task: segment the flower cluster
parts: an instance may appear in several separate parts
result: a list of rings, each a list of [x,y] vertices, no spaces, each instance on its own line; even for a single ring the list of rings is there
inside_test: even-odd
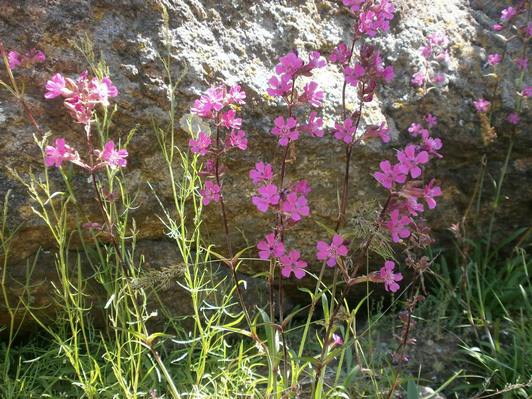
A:
[[[430,128],[436,125],[438,119],[429,113],[425,118],[426,125],[418,123],[413,123],[408,130],[411,136],[420,140],[417,144],[409,144],[403,149],[397,152],[397,162],[393,164],[386,159],[380,163],[380,171],[374,172],[374,177],[383,187],[389,191],[389,201],[385,209],[387,216],[382,226],[389,231],[393,242],[399,242],[411,236],[412,232],[421,224],[414,219],[424,212],[425,207],[420,201],[425,202],[427,209],[433,209],[437,206],[435,198],[442,195],[442,191],[433,178],[425,185],[422,180],[423,168],[431,158],[439,158],[443,157],[438,151],[443,147],[441,139],[432,137],[430,133]]]
[[[41,51],[34,48],[23,54],[15,50],[9,51],[7,55],[8,63],[11,70],[14,70],[18,68],[27,68],[39,63],[43,63],[46,59],[45,54]]]
[[[520,38],[525,48],[532,33],[532,23],[525,18],[518,19],[520,15],[526,15],[527,9],[525,2],[520,2],[515,6],[511,6],[506,8],[501,11],[499,22],[493,25],[492,29],[502,35],[507,31],[510,36],[507,40]],[[495,74],[498,74],[497,65],[501,64],[508,57],[512,58],[513,63],[519,72],[525,73],[528,69],[528,59],[521,53],[512,57],[511,53],[508,48],[502,55],[499,53],[492,53],[487,55],[487,64],[493,68]],[[485,115],[492,110],[490,101],[483,98],[479,98],[473,102],[473,106],[479,115],[484,132],[492,130],[489,118]],[[518,125],[520,122],[520,117],[518,112],[515,110],[507,114],[506,121],[512,125]],[[526,97],[530,97],[530,86],[527,86],[523,78],[521,82],[523,85],[520,95]]]
[[[353,67],[349,66],[344,66],[344,74],[346,82],[350,85],[358,88],[358,95],[360,100],[364,102],[370,102],[372,101],[379,82],[383,82],[388,83],[392,81],[394,77],[394,70],[391,65],[385,66],[379,50],[374,46],[365,44],[360,47],[359,60]]]
[[[104,107],[109,106],[109,98],[117,96],[118,91],[109,78],[105,77],[101,80],[95,77],[90,79],[86,70],[75,80],[65,77],[57,72],[45,85],[46,92],[44,97],[49,100],[60,96],[65,98],[64,105],[76,122],[85,125],[87,143],[91,153],[88,154],[88,162],[82,160],[78,152],[66,142],[64,138],[57,138],[54,145],[45,146],[45,166],[59,168],[68,162],[75,164],[92,173],[106,166],[112,169],[123,168],[127,166],[127,159],[128,153],[126,149],[117,149],[113,140],[109,140],[104,144],[102,149],[92,149],[93,147],[90,131],[90,124],[96,104],[100,104]]]
[[[444,84],[446,80],[445,72],[444,74],[443,71],[449,61],[449,53],[448,48],[449,44],[449,40],[445,33],[441,32],[435,32],[428,35],[426,44],[420,48],[420,52],[423,59],[423,66],[411,77],[411,82],[413,86],[420,87],[430,84],[438,86]]]
[[[118,96],[118,90],[107,76],[100,79],[96,77],[90,78],[87,71],[83,71],[76,80],[69,78],[57,73],[45,84],[46,92],[44,96],[47,99],[52,99],[60,96],[64,98],[64,104],[68,111],[76,122],[87,125],[90,122],[93,111],[99,103],[106,108],[109,104],[109,98]]]
[[[221,157],[228,152],[234,149],[243,151],[247,149],[248,143],[246,132],[242,130],[242,119],[237,116],[236,106],[245,104],[246,95],[239,85],[228,87],[222,85],[207,89],[194,103],[191,112],[203,119],[214,124],[217,136],[213,138],[209,132],[200,131],[197,135],[189,140],[189,149],[194,153],[205,158],[201,174],[207,179],[201,192],[203,205],[208,205],[212,202],[219,202],[222,197],[220,178],[222,174],[223,168]]]

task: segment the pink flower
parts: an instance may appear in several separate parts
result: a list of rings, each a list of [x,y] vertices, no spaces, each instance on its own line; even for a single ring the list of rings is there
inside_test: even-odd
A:
[[[365,3],[366,0],[343,0],[343,5],[347,7],[350,7],[351,11],[355,12],[356,11],[360,10],[362,4]]]
[[[400,287],[397,281],[402,281],[403,277],[401,273],[392,273],[395,267],[395,263],[392,261],[386,261],[384,265],[379,272],[379,277],[384,281],[385,289],[386,291],[394,293],[398,291]]]
[[[327,64],[326,59],[321,56],[320,52],[316,51],[312,51],[309,55],[309,62],[302,68],[302,72],[307,73],[311,72],[313,69],[317,69],[325,67]]]
[[[278,77],[273,75],[268,82],[269,84],[267,91],[268,94],[273,97],[282,97],[286,95],[291,92],[293,83],[290,76],[285,75]]]
[[[443,146],[442,142],[440,138],[433,138],[427,135],[423,137],[423,144],[422,149],[426,151],[431,155],[435,156],[438,158],[442,158],[443,156],[439,153],[438,152]]]
[[[327,267],[332,267],[336,265],[338,256],[339,257],[348,255],[348,248],[344,244],[344,240],[342,236],[335,234],[332,239],[331,245],[323,241],[318,241],[316,245],[317,251],[317,259],[322,261],[326,261]]]
[[[341,336],[335,333],[332,336],[333,341],[332,344],[334,346],[339,346],[343,345],[344,342]]]
[[[423,86],[423,85],[425,82],[425,76],[424,72],[420,71],[419,71],[412,75],[411,82],[414,86],[419,86],[417,87]]]
[[[404,192],[400,193],[405,197],[405,201],[399,205],[403,208],[412,216],[417,216],[418,214],[419,213],[424,211],[424,208],[422,204],[420,204],[417,200],[418,198],[414,195]]]
[[[523,97],[531,97],[532,95],[532,86],[524,86],[521,93]]]
[[[304,196],[299,196],[294,192],[290,192],[282,202],[281,210],[289,216],[292,221],[296,222],[300,221],[304,217],[309,216],[310,210],[308,205],[307,200]]]
[[[388,143],[391,139],[390,135],[388,134],[390,130],[386,127],[385,126],[385,122],[381,122],[380,126],[369,126],[366,131],[364,135],[364,138],[376,137],[380,137],[383,143]]]
[[[406,176],[403,172],[399,164],[392,166],[390,162],[386,160],[381,161],[379,165],[382,172],[375,172],[373,176],[382,186],[389,190],[391,190],[395,182],[402,184],[406,182]]]
[[[492,54],[489,54],[488,57],[488,64],[494,66],[498,64],[502,61],[502,57],[500,54],[496,53]]]
[[[302,59],[298,57],[298,56],[295,52],[291,52],[279,58],[280,63],[275,66],[275,72],[279,75],[286,75],[291,77],[302,67],[304,63]]]
[[[519,124],[520,120],[520,119],[519,115],[515,112],[511,112],[506,118],[509,123],[515,125]]]
[[[337,140],[342,141],[347,144],[353,143],[353,136],[355,132],[356,128],[353,123],[353,119],[346,119],[343,124],[335,123],[335,127],[334,136]]]
[[[333,51],[329,57],[330,62],[333,63],[343,65],[347,63],[351,54],[349,49],[347,45],[343,42],[340,42],[336,48]]]
[[[190,139],[188,144],[189,144],[190,149],[193,153],[205,156],[209,150],[209,148],[211,144],[211,138],[205,133],[201,131],[198,135],[197,139]]]
[[[438,84],[443,84],[445,81],[445,74],[439,73],[432,77],[432,83],[437,85]]]
[[[127,159],[128,154],[127,150],[123,149],[115,150],[115,144],[111,139],[104,144],[103,150],[99,154],[100,159],[108,164],[112,169],[119,168],[123,168],[127,166]]]
[[[56,166],[54,167],[60,168],[64,162],[72,161],[78,158],[77,152],[71,147],[67,145],[64,138],[59,138],[55,140],[55,146],[46,146],[45,151],[45,163],[47,167]]]
[[[227,142],[228,146],[233,148],[237,148],[243,151],[245,151],[246,150],[248,146],[248,142],[247,137],[245,131],[241,130],[232,130],[229,136],[228,137]]]
[[[406,227],[411,223],[411,219],[407,216],[403,215],[400,215],[400,211],[397,209],[390,211],[390,219],[383,225],[390,232],[392,237],[392,241],[397,243],[401,241],[402,238],[406,238],[410,236],[410,230]]]
[[[257,162],[254,169],[250,170],[249,176],[254,184],[257,185],[264,182],[270,182],[273,178],[273,169],[271,164],[261,162]]]
[[[400,163],[400,171],[408,176],[409,172],[412,178],[416,178],[420,176],[422,172],[421,168],[417,165],[428,163],[429,159],[428,153],[425,151],[421,151],[418,153],[416,153],[416,145],[410,144],[404,150],[397,152],[397,157]]]
[[[296,182],[292,187],[292,192],[302,195],[305,197],[309,194],[312,190],[307,180],[303,179]]]
[[[300,101],[304,102],[308,102],[311,106],[316,107],[320,107],[325,97],[325,93],[319,88],[318,83],[311,81],[305,85],[303,94],[300,98]]]
[[[228,101],[231,103],[234,103],[242,105],[245,104],[246,94],[243,90],[242,92],[240,85],[235,85],[230,88],[229,93],[229,97]]]
[[[280,201],[280,197],[277,186],[273,184],[269,184],[258,188],[258,195],[252,197],[252,202],[257,208],[260,212],[264,213],[268,211],[269,206],[277,205]]]
[[[434,46],[446,47],[449,43],[449,40],[447,36],[444,32],[436,32],[429,34],[427,37],[430,44]]]
[[[528,59],[526,58],[519,58],[515,60],[515,64],[517,65],[518,69],[525,71],[528,67]]]
[[[304,133],[306,133],[314,137],[323,137],[324,133],[323,128],[323,120],[321,117],[317,117],[317,112],[312,111],[309,116],[309,120],[307,124],[300,126],[300,130]]]
[[[118,94],[118,89],[113,84],[109,77],[105,77],[100,81],[99,79],[95,78],[92,79],[91,84],[93,88],[93,92],[95,96],[95,100],[100,103],[104,106],[109,106],[109,97],[116,97]]]
[[[15,69],[21,65],[22,61],[21,55],[16,51],[9,51],[7,56],[10,69],[14,70]]]
[[[429,59],[431,57],[432,53],[432,48],[430,45],[426,45],[426,46],[421,47],[420,51],[422,55],[425,59]]]
[[[485,113],[488,112],[489,109],[491,104],[490,102],[482,98],[479,99],[473,102],[475,108],[477,112],[481,113]]]
[[[55,73],[50,80],[48,80],[45,86],[46,92],[44,96],[47,99],[52,99],[62,95],[67,94],[66,90],[66,83],[64,77],[59,73]]]
[[[284,254],[285,250],[284,244],[280,241],[275,239],[275,233],[271,233],[265,236],[265,240],[260,241],[257,245],[257,247],[259,250],[259,258],[263,260],[273,259],[274,258],[278,258]]]
[[[219,202],[221,198],[221,189],[219,185],[209,180],[207,180],[204,185],[204,189],[200,190],[200,194],[202,197],[202,202],[204,206],[208,205],[212,202]]]
[[[502,10],[501,15],[501,20],[505,21],[509,21],[514,17],[517,15],[517,11],[515,7],[509,7],[507,8]]]
[[[410,136],[416,137],[420,135],[423,128],[421,124],[417,123],[412,123],[408,129],[408,132],[412,135]]]
[[[424,118],[429,128],[435,127],[438,123],[438,121],[437,117],[429,113],[430,114],[425,115],[425,117]]]
[[[208,89],[201,95],[199,99],[195,100],[194,105],[191,109],[191,113],[192,113],[204,118],[212,118],[214,114],[220,111],[226,104],[225,100],[226,88],[223,86],[216,86]]]
[[[297,279],[302,279],[305,274],[305,269],[308,263],[300,259],[300,251],[296,250],[291,250],[288,254],[280,257],[281,269],[281,273],[283,277],[288,278],[290,277],[292,273],[294,274]]]
[[[288,118],[285,123],[284,117],[280,116],[274,120],[274,127],[272,130],[272,135],[279,137],[279,145],[283,146],[287,146],[291,142],[297,140],[299,137],[299,133],[296,127],[297,125],[297,120],[292,117]]]
[[[361,12],[359,17],[358,32],[367,34],[370,37],[375,37],[379,30],[385,32],[389,30],[389,23],[392,18],[393,20],[395,10],[393,4],[388,0],[381,0],[378,4],[374,3],[367,11]]]
[[[357,63],[354,67],[345,67],[344,70],[344,75],[346,82],[352,86],[356,86],[357,85],[359,80],[364,76],[365,72],[366,72],[364,68],[361,64]]]
[[[423,196],[427,205],[429,209],[433,209],[437,206],[437,202],[434,198],[442,195],[442,191],[440,187],[434,185],[435,183],[435,179],[432,179],[424,188],[423,192]]]
[[[226,128],[231,129],[238,129],[240,128],[242,123],[242,119],[240,118],[236,118],[236,111],[232,109],[231,109],[221,115],[221,122]]]
[[[500,31],[504,29],[504,25],[498,23],[493,25],[492,24],[492,29],[495,31]]]

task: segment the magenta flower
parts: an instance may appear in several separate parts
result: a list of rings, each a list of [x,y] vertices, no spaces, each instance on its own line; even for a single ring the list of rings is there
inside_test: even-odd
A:
[[[258,188],[258,195],[252,197],[252,202],[257,208],[260,212],[264,213],[268,211],[269,206],[277,205],[279,203],[280,199],[279,191],[277,186],[273,184],[269,184]]]
[[[228,100],[230,103],[234,103],[242,105],[245,104],[246,94],[243,90],[242,92],[240,85],[235,85],[230,88],[229,92],[229,96]]]
[[[477,112],[481,113],[485,113],[488,112],[489,109],[491,104],[490,102],[482,98],[479,99],[473,102],[475,108]]]
[[[438,123],[438,121],[437,117],[429,113],[424,118],[429,128],[435,127]]]
[[[381,0],[378,4],[374,3],[370,9],[360,14],[359,18],[358,31],[366,34],[370,37],[375,37],[379,30],[385,32],[389,30],[389,23],[393,18],[395,9],[392,3],[388,0]]]
[[[265,236],[265,240],[260,241],[257,245],[257,247],[259,250],[259,258],[263,260],[273,259],[274,258],[278,258],[284,254],[285,250],[284,244],[280,241],[276,239],[274,233],[271,233]]]
[[[269,86],[267,92],[270,96],[275,97],[281,97],[285,96],[290,93],[292,89],[293,83],[290,76],[285,75],[278,77],[274,75],[268,80]]]
[[[324,133],[323,128],[323,120],[321,117],[317,117],[317,112],[312,111],[309,116],[309,120],[307,124],[300,126],[300,130],[304,133],[306,133],[313,137],[323,137]]]
[[[320,89],[318,83],[311,81],[305,85],[303,94],[300,98],[300,101],[304,102],[308,102],[311,106],[316,107],[321,107],[323,101],[325,97],[325,93]]]
[[[500,31],[502,31],[504,29],[504,25],[498,23],[493,25],[492,24],[492,29],[497,32]]]
[[[353,12],[360,10],[362,4],[365,3],[366,0],[343,0],[343,5],[350,8]]]
[[[425,151],[421,151],[418,153],[416,153],[416,146],[410,143],[404,150],[397,152],[397,157],[400,163],[400,168],[401,172],[407,175],[410,173],[411,178],[417,178],[422,174],[422,170],[418,165],[422,164],[426,164],[429,160],[429,154]]]
[[[520,120],[520,119],[519,115],[515,112],[511,112],[506,118],[509,123],[515,125],[519,124]]]
[[[432,48],[430,45],[426,45],[426,46],[421,47],[420,52],[423,57],[428,60],[431,56],[433,52]]]
[[[517,15],[517,9],[514,7],[509,7],[507,8],[502,10],[501,15],[501,20],[505,21],[509,21],[514,17]]]
[[[294,52],[291,52],[279,58],[280,63],[275,66],[275,72],[279,75],[284,75],[292,77],[304,64],[303,60]]]
[[[488,58],[488,64],[494,66],[498,64],[502,61],[502,57],[500,54],[496,53],[492,54],[489,54],[487,60]]]
[[[427,38],[430,44],[434,46],[445,47],[449,44],[449,40],[447,35],[443,32],[435,32],[428,35]]]
[[[334,136],[337,140],[342,141],[347,144],[353,143],[353,136],[357,127],[353,125],[353,120],[349,118],[344,121],[343,124],[335,123],[335,127]]]
[[[312,190],[307,180],[303,179],[296,182],[292,187],[292,192],[302,195],[305,197],[309,196],[308,195]]]
[[[285,121],[284,117],[280,116],[274,120],[274,127],[271,132],[275,136],[279,137],[279,145],[283,146],[287,146],[291,142],[297,140],[299,137],[299,133],[297,129],[297,121],[294,117],[290,117]]]
[[[411,82],[413,85],[418,87],[423,86],[423,85],[425,82],[425,73],[421,71],[419,71],[412,75]]]
[[[521,94],[523,97],[527,97],[527,98],[532,96],[532,86],[523,86],[523,88],[521,92]]]
[[[202,156],[205,156],[209,150],[211,144],[211,140],[210,136],[205,133],[201,131],[198,135],[197,139],[190,139],[188,144],[189,144],[190,149],[193,153],[198,154]]]
[[[389,129],[385,126],[385,122],[381,122],[380,126],[369,126],[366,131],[363,138],[380,137],[383,143],[388,143],[391,139],[390,135],[389,134],[390,129]]]
[[[313,69],[317,69],[325,67],[327,64],[326,59],[321,56],[320,52],[316,51],[312,51],[309,55],[309,62],[302,68],[302,72],[303,74],[311,72]]]
[[[221,189],[219,185],[209,180],[207,180],[204,185],[204,189],[200,190],[200,194],[202,197],[202,202],[204,206],[208,205],[212,202],[219,202],[221,198]]]
[[[439,73],[432,77],[432,83],[437,85],[439,84],[443,84],[445,81],[445,74]]]
[[[330,62],[333,63],[343,65],[347,63],[351,54],[349,49],[347,45],[343,42],[340,42],[336,48],[333,51],[329,57]]]
[[[245,131],[241,130],[232,130],[229,136],[228,137],[227,142],[228,146],[233,148],[237,148],[243,151],[245,151],[246,150],[248,146],[248,142],[247,137]]]
[[[412,123],[408,129],[408,132],[414,137],[416,137],[420,135],[423,128],[423,127],[421,124],[417,123]]]
[[[406,182],[406,174],[402,170],[399,164],[394,165],[392,166],[390,162],[386,160],[381,161],[379,165],[382,172],[375,172],[373,176],[382,186],[389,190],[391,190],[395,182],[402,184]]]
[[[323,241],[318,241],[316,245],[317,251],[317,259],[322,261],[326,261],[327,267],[332,267],[336,265],[338,256],[339,257],[348,255],[348,248],[344,244],[344,240],[342,236],[335,234],[332,239],[331,245]]]
[[[352,86],[356,86],[366,72],[364,67],[360,64],[358,63],[353,67],[345,67],[344,70],[344,75],[346,82]]]
[[[300,221],[304,217],[309,216],[310,210],[308,205],[307,200],[304,196],[299,196],[294,192],[290,192],[283,201],[281,206],[281,210],[289,216],[292,221],[296,222]]]
[[[44,96],[47,99],[52,99],[57,97],[63,95],[70,93],[66,88],[66,82],[64,78],[60,73],[55,73],[50,80],[48,80],[45,86],[46,92]]]
[[[392,273],[395,267],[395,263],[392,261],[386,261],[384,265],[379,272],[379,277],[383,280],[385,287],[386,291],[394,293],[398,291],[400,287],[397,282],[403,279],[402,273]]]
[[[22,58],[20,54],[16,51],[9,51],[7,56],[10,69],[14,70],[15,69],[22,64]]]
[[[294,274],[297,279],[302,279],[305,274],[305,269],[308,263],[300,259],[300,251],[296,250],[291,250],[288,254],[280,257],[281,269],[281,273],[283,277],[288,278],[290,277],[292,273]]]
[[[437,206],[437,202],[434,198],[442,195],[442,191],[440,187],[439,186],[435,186],[435,179],[433,179],[424,187],[423,192],[423,197],[429,208],[429,209],[433,209]]]
[[[242,119],[240,118],[236,118],[236,111],[232,109],[231,109],[221,115],[221,122],[226,128],[231,129],[240,129],[242,123]]]
[[[402,238],[406,238],[410,236],[410,230],[406,227],[413,221],[407,216],[401,215],[399,210],[395,209],[390,212],[390,219],[383,226],[391,233],[392,241],[397,243],[401,241]]]
[[[273,178],[273,169],[271,164],[261,162],[257,162],[254,169],[250,170],[249,176],[254,184],[257,185],[264,182],[270,182]]]
[[[123,149],[115,150],[115,144],[111,139],[105,143],[102,151],[98,153],[100,159],[108,164],[112,169],[119,168],[123,168],[127,166],[127,159],[128,154],[127,150]]]
[[[335,333],[333,333],[332,338],[332,345],[335,346],[339,346],[343,345],[344,342],[341,336]]]
[[[109,104],[109,97],[116,97],[118,94],[118,89],[113,84],[109,77],[105,77],[100,81],[99,79],[95,78],[92,79],[91,84],[96,101],[107,107]]]
[[[428,152],[430,155],[435,156],[438,158],[442,158],[443,156],[438,152],[443,146],[443,144],[440,138],[433,138],[427,135],[423,135],[423,144],[422,149]]]
[[[418,202],[418,198],[414,195],[411,195],[403,192],[402,194],[405,198],[405,201],[401,204],[407,211],[410,215],[414,216],[418,216],[418,213],[420,213],[424,211],[424,209],[423,205]]]
[[[55,146],[46,146],[45,151],[45,163],[47,167],[56,166],[54,167],[60,168],[64,162],[72,161],[78,159],[78,155],[76,151],[71,147],[67,145],[64,138],[59,138],[55,140]]]
[[[226,90],[225,86],[216,86],[208,89],[201,95],[199,99],[195,100],[193,107],[192,107],[190,112],[204,118],[212,118],[214,114],[220,111],[226,104],[225,98]]]

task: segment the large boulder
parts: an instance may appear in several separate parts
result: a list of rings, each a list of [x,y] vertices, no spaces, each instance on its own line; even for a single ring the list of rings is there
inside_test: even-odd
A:
[[[241,84],[248,94],[248,103],[243,109],[244,126],[250,137],[250,150],[232,157],[224,185],[233,241],[254,243],[267,229],[271,219],[257,213],[249,201],[252,187],[246,175],[257,159],[271,160],[281,155],[270,132],[273,118],[285,110],[265,96],[266,85],[279,56],[295,48],[304,53],[316,49],[327,55],[340,40],[349,40],[351,18],[339,1],[291,0],[246,1],[182,0],[0,0],[0,36],[8,49],[41,48],[48,57],[45,65],[18,74],[26,83],[26,99],[41,127],[81,147],[83,135],[79,126],[71,122],[60,101],[44,101],[44,84],[54,72],[75,76],[89,66],[74,45],[87,37],[94,43],[94,51],[108,63],[112,79],[121,91],[112,129],[113,137],[124,137],[134,126],[138,129],[128,149],[130,154],[126,177],[141,206],[133,212],[141,239],[164,240],[166,234],[156,215],[161,212],[146,182],[150,182],[162,200],[170,203],[171,192],[163,161],[152,127],[154,121],[163,125],[167,119],[167,94],[165,74],[158,55],[172,57],[174,78],[178,83],[178,116],[188,113],[193,100],[205,89],[216,83]],[[491,1],[443,0],[396,0],[397,14],[390,33],[376,40],[389,63],[393,63],[397,76],[393,83],[379,92],[378,98],[365,109],[364,125],[386,121],[393,133],[391,145],[369,144],[356,149],[351,169],[352,183],[348,210],[349,216],[385,195],[369,174],[383,158],[394,156],[393,148],[405,143],[405,129],[429,111],[439,118],[437,133],[444,140],[444,159],[435,163],[428,172],[441,180],[444,193],[439,209],[430,216],[432,227],[445,243],[450,225],[461,221],[473,195],[483,164],[488,163],[478,214],[480,224],[489,217],[494,190],[490,179],[497,179],[509,141],[504,116],[513,108],[516,72],[510,61],[505,62],[500,103],[502,110],[495,115],[498,137],[493,143],[485,146],[471,100],[491,94],[486,59],[487,52],[501,51],[502,42],[489,30],[500,10]],[[26,191],[7,169],[12,168],[23,174],[30,168],[40,169],[42,161],[33,137],[35,132],[6,90],[0,90],[0,195],[12,189],[10,204],[10,226],[20,226],[8,263],[16,276],[37,249],[54,250],[48,230],[32,212]],[[313,188],[310,198],[313,219],[332,226],[336,213],[336,198],[344,162],[344,150],[329,134],[323,139],[306,138],[298,143],[295,161],[289,165],[288,178],[307,178]],[[504,187],[496,227],[497,237],[529,223],[525,216],[532,212],[532,188],[528,183],[532,174],[531,131],[523,128],[517,137]],[[411,87],[410,79],[421,63],[419,49],[431,32],[444,32],[450,37],[450,60],[446,69],[446,84],[424,93]],[[341,72],[332,65],[315,77],[328,93],[324,113],[330,126],[340,105]],[[309,218],[290,233],[287,244],[302,247],[309,261],[313,258],[313,242],[325,236],[322,229]],[[216,208],[206,209],[205,235],[210,242],[222,243],[222,223]],[[76,189],[88,212],[98,219],[90,187],[81,175],[76,182]],[[53,262],[36,263],[42,285],[53,280]],[[42,288],[33,294],[34,301],[42,305],[48,291]],[[162,22],[161,2],[169,12],[169,31]],[[186,132],[176,131],[178,145],[186,146]],[[7,288],[16,297],[19,288],[14,283]],[[151,251],[156,259],[159,251]]]

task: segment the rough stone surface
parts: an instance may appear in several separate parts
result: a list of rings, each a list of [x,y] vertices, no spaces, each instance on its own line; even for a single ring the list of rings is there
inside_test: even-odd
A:
[[[133,213],[142,238],[156,240],[164,239],[164,232],[156,216],[160,211],[146,182],[150,181],[163,200],[171,199],[163,164],[151,122],[165,124],[167,103],[163,69],[157,55],[166,56],[168,43],[178,87],[178,116],[187,112],[194,98],[213,83],[242,84],[248,94],[249,104],[243,108],[244,125],[250,136],[250,151],[231,158],[226,182],[228,206],[234,241],[254,243],[267,227],[270,220],[257,214],[248,200],[252,189],[246,175],[258,157],[268,161],[281,155],[269,131],[274,116],[283,110],[264,97],[267,81],[278,57],[295,48],[304,53],[316,49],[326,54],[342,39],[349,40],[350,17],[337,1],[301,0],[266,0],[258,2],[243,0],[163,0],[169,12],[170,34],[166,44],[160,9],[155,0],[0,0],[0,36],[8,48],[42,48],[49,57],[45,65],[20,75],[26,82],[26,98],[40,124],[55,136],[64,136],[74,144],[82,144],[82,134],[79,126],[74,125],[59,101],[43,101],[43,88],[47,79],[57,71],[74,76],[88,67],[73,45],[87,35],[110,67],[112,78],[121,91],[117,101],[119,107],[112,129],[114,137],[125,137],[133,127],[139,128],[129,147],[130,159],[126,174],[131,190],[138,193],[139,209]],[[436,114],[441,122],[437,133],[445,140],[444,159],[429,171],[440,179],[445,192],[440,208],[431,215],[432,225],[444,242],[449,236],[446,230],[453,223],[459,222],[469,203],[484,159],[488,166],[479,215],[484,221],[490,213],[489,200],[493,194],[491,179],[496,179],[508,144],[507,124],[499,123],[499,138],[489,146],[484,147],[477,117],[472,110],[472,100],[492,92],[485,84],[487,52],[501,51],[501,42],[488,30],[501,9],[496,2],[476,0],[396,0],[398,12],[390,34],[378,39],[388,61],[394,64],[398,75],[392,85],[384,89],[366,111],[363,123],[376,123],[385,119],[391,128],[394,139],[390,146],[368,145],[356,151],[352,168],[351,213],[368,201],[382,198],[384,194],[369,175],[383,157],[393,157],[393,148],[404,142],[406,128],[427,112]],[[34,132],[6,91],[0,92],[0,195],[11,189],[10,222],[13,227],[23,223],[9,262],[16,275],[37,248],[53,249],[46,229],[33,214],[23,187],[7,172],[7,166],[22,172],[40,168],[40,155],[33,139]],[[314,219],[331,225],[335,215],[335,200],[343,164],[343,149],[330,136],[322,140],[306,138],[298,144],[296,160],[289,166],[289,178],[307,177],[314,189],[310,197]],[[523,129],[517,139],[504,189],[497,231],[503,234],[528,224],[526,217],[532,210],[532,189],[529,183],[532,176],[531,130]],[[446,72],[448,84],[423,95],[409,85],[410,77],[421,61],[418,50],[430,32],[445,31],[451,39],[451,59]],[[340,72],[332,66],[316,77],[328,93],[325,111],[330,125],[340,102]],[[308,219],[290,234],[288,245],[305,245],[307,257],[312,256],[313,242],[324,234],[315,223]],[[508,63],[502,84],[503,94],[501,100],[504,111],[494,116],[501,122],[512,107],[516,71]],[[208,239],[221,243],[221,223],[217,212],[208,208],[205,227]],[[75,184],[87,204],[87,212],[96,214],[86,180],[80,177]],[[49,263],[44,262],[35,268],[48,281],[54,272]],[[180,130],[176,134],[179,145],[186,145],[186,134]]]

